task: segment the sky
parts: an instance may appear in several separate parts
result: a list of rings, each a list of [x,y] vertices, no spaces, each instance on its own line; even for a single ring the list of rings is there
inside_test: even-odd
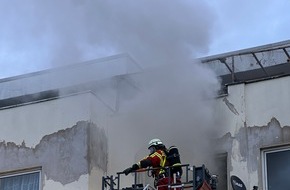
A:
[[[290,4],[288,0],[265,1],[259,0],[252,1],[232,0],[112,0],[46,0],[42,1],[32,0],[15,2],[1,0],[0,5],[1,26],[0,35],[0,78],[8,77],[36,71],[80,62],[121,53],[128,53],[144,67],[156,65],[156,63],[180,61],[181,58],[192,59],[196,57],[202,57],[277,42],[290,39],[289,27],[290,14],[287,14]]]
[[[290,2],[286,0],[269,1],[269,0],[264,1],[260,0],[250,1],[244,1],[238,0],[234,1],[228,0],[207,0],[208,3],[215,15],[215,22],[213,31],[213,39],[209,46],[209,51],[205,54],[210,55],[233,51],[283,41],[290,39],[289,30],[290,15],[286,13],[289,6]]]

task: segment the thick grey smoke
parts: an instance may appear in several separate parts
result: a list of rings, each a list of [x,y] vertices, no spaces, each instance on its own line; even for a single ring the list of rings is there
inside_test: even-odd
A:
[[[3,0],[0,4],[0,16],[5,19],[1,19],[0,44],[0,51],[1,77],[39,70],[88,60],[120,53],[129,53],[146,71],[138,76],[141,92],[130,104],[108,122],[114,132],[110,138],[111,151],[116,157],[111,164],[117,166],[116,170],[124,169],[125,165],[118,165],[120,159],[129,161],[140,158],[141,152],[146,150],[146,145],[149,139],[159,137],[168,145],[174,144],[179,146],[186,162],[201,162],[209,150],[208,140],[212,135],[214,125],[211,101],[218,87],[218,83],[213,73],[199,63],[193,61],[195,57],[207,51],[211,40],[210,32],[213,26],[214,15],[212,10],[201,0],[79,0],[45,0],[41,1],[29,0],[15,3]]]
[[[97,25],[103,29],[98,35],[92,36],[92,41],[102,41],[122,51],[128,52],[144,66],[161,64],[170,62],[172,63],[181,62],[180,58],[188,58],[207,50],[210,37],[209,33],[211,25],[210,20],[212,16],[206,5],[202,4],[201,1],[174,1],[158,0],[160,1],[144,0],[135,1],[129,0],[123,1],[104,1],[98,5]],[[208,12],[207,16],[204,16],[204,12]]]
[[[197,166],[207,164],[209,168],[213,162],[214,146],[211,144],[213,139],[216,138],[215,133],[218,129],[215,123],[213,106],[219,85],[218,81],[214,73],[200,63],[192,61],[193,62],[186,62],[170,65],[164,65],[139,75],[142,86],[141,92],[136,99],[132,100],[130,106],[124,112],[124,108],[115,118],[115,134],[110,138],[117,145],[115,150],[120,156],[130,160],[135,159],[135,161],[142,158],[148,153],[147,146],[148,141],[154,138],[161,138],[167,146],[175,145],[180,148],[183,163],[193,164]]]
[[[0,51],[1,77],[16,75],[57,66],[69,64],[125,52],[130,54],[144,67],[171,61],[176,63],[180,57],[197,55],[207,51],[210,38],[209,32],[212,26],[213,15],[207,6],[202,1],[178,0],[167,1],[163,0],[71,0],[47,0],[41,1],[30,0],[16,2],[0,1],[0,14],[1,18],[0,45]]]

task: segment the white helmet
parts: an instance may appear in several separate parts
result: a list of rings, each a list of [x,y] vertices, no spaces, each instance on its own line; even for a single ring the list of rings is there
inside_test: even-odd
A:
[[[148,145],[148,149],[153,146],[162,145],[163,144],[161,140],[156,138],[157,139],[154,139],[150,140]]]

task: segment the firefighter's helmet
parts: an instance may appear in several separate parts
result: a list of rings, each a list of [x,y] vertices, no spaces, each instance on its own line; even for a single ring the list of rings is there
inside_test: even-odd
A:
[[[154,139],[150,140],[148,145],[148,149],[153,146],[163,145],[162,141],[161,140],[156,138],[157,139]]]

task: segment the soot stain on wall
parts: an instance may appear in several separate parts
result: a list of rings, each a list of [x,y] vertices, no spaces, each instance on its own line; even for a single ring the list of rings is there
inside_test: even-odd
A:
[[[240,155],[240,160],[247,163],[247,168],[249,172],[254,172],[259,171],[260,164],[260,160],[261,148],[274,146],[286,144],[290,144],[290,126],[284,126],[282,127],[277,119],[273,117],[267,125],[263,126],[248,126],[244,122],[244,126],[240,128],[238,132],[234,136],[229,133],[226,134],[221,138],[216,141],[218,141],[216,149],[218,153],[222,153],[227,152],[229,157],[233,157],[232,153],[233,151],[233,141],[236,140],[239,144],[239,149],[238,151]],[[233,168],[232,163],[228,163],[228,168],[231,172]]]
[[[94,166],[105,171],[107,170],[108,154],[107,138],[103,129],[101,129],[94,124],[86,121],[81,121],[74,125],[73,127],[58,131],[52,134],[47,135],[42,138],[39,144],[32,148],[26,147],[24,141],[21,145],[17,145],[13,142],[0,142],[0,160],[2,161],[0,165],[0,170],[5,171],[32,167],[37,166],[42,166],[42,171],[48,179],[60,182],[64,185],[72,182],[78,180],[81,175],[89,173]]]

